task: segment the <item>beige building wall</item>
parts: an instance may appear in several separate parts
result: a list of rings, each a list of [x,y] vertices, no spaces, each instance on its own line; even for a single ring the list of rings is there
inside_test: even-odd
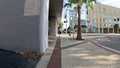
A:
[[[97,30],[96,32],[101,33],[113,33],[114,31],[114,24],[118,23],[119,25],[120,23],[120,21],[114,21],[114,19],[118,19],[119,18],[120,20],[120,8],[118,8],[106,5],[99,3],[95,4],[93,7],[93,9],[88,10],[87,21],[88,19],[88,24],[89,24],[88,28],[93,28]]]

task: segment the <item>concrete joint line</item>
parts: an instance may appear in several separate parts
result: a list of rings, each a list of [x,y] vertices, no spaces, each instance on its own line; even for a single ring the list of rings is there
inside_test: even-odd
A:
[[[62,50],[73,47],[78,45],[83,44],[89,41],[85,41],[83,42],[74,44],[63,47],[60,49]]]
[[[114,53],[120,55],[120,51],[107,47],[97,43],[96,42],[88,41],[89,42],[99,47],[109,51]]]

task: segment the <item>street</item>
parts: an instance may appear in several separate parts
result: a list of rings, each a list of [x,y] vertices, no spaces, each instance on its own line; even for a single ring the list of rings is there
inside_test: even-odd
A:
[[[99,44],[103,46],[107,47],[120,51],[120,36],[116,36],[110,35],[109,36],[101,37],[97,37],[91,38],[91,41]]]

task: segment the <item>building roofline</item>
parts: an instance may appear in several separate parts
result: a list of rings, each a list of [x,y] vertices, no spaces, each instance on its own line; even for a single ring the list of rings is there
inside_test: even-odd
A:
[[[100,2],[97,2],[97,4],[100,4],[105,6],[114,8],[119,9],[120,9],[120,8],[113,6],[104,4]],[[95,5],[96,5],[96,4],[95,3]]]

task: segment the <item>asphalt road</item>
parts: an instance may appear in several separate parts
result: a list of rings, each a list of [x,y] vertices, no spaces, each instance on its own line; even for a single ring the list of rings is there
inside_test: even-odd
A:
[[[92,38],[91,41],[95,42],[102,45],[116,50],[120,51],[120,36],[105,36],[107,37],[96,38]]]
[[[37,59],[31,60],[33,59],[29,60],[29,58],[25,57],[22,55],[11,51],[0,49],[0,68],[35,68],[36,65],[38,61],[38,59]]]

